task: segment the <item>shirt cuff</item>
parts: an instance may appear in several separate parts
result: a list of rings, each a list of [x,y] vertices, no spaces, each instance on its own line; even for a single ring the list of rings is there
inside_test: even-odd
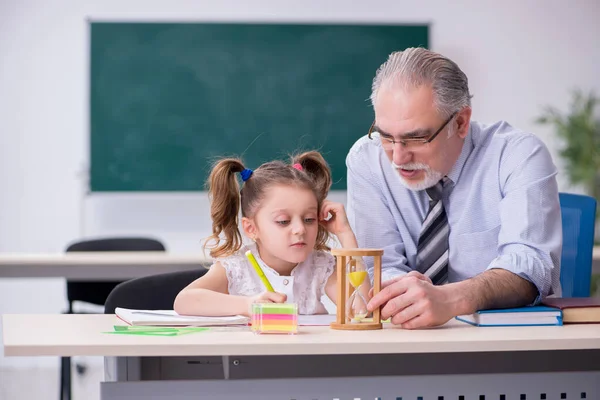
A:
[[[396,269],[390,269],[388,270],[382,271],[382,282],[384,282],[393,279],[397,277],[402,276],[407,274],[407,272],[402,270]]]

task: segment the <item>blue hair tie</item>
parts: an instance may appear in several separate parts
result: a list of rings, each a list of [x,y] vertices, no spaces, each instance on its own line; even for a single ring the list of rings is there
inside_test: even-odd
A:
[[[251,176],[253,172],[251,169],[245,169],[240,172],[240,173],[243,182],[247,181]]]

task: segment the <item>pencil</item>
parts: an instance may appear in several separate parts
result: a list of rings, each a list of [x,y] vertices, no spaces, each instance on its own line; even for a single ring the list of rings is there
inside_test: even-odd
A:
[[[248,250],[245,254],[248,259],[254,268],[259,277],[268,291],[273,292],[275,291],[265,275],[263,271],[250,250]]]

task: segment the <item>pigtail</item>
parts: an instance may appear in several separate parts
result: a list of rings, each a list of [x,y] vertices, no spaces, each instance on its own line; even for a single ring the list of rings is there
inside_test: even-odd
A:
[[[238,250],[242,244],[241,234],[238,227],[238,218],[240,207],[240,186],[235,174],[243,171],[244,167],[241,160],[230,158],[218,161],[214,166],[210,174],[208,181],[208,193],[211,204],[212,234],[207,241],[213,242],[212,245],[205,245],[205,247],[211,247],[210,255],[215,258],[229,255]],[[221,234],[224,234],[224,238],[221,238]]]
[[[320,204],[327,196],[332,183],[331,172],[327,163],[320,153],[316,151],[308,151],[292,158],[292,164],[299,164],[302,166],[302,170],[309,176],[314,183],[315,191]]]
[[[301,165],[301,173],[305,173],[309,177],[313,184],[312,186],[318,201],[319,209],[327,196],[332,183],[331,172],[327,163],[320,153],[316,151],[309,151],[293,157],[292,158],[292,166]],[[319,224],[315,247],[316,250],[330,250],[329,246],[326,245],[329,238],[329,234],[325,227]]]

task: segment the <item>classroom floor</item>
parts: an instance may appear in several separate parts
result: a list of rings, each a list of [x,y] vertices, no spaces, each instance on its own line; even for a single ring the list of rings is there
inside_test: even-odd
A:
[[[27,400],[31,399],[42,400],[59,400],[59,360],[56,359],[56,368],[46,366],[34,368],[0,366],[0,400]],[[72,379],[72,400],[100,400],[99,384],[103,379],[103,357],[87,357],[83,360],[87,367],[85,374],[80,376],[73,370]]]

